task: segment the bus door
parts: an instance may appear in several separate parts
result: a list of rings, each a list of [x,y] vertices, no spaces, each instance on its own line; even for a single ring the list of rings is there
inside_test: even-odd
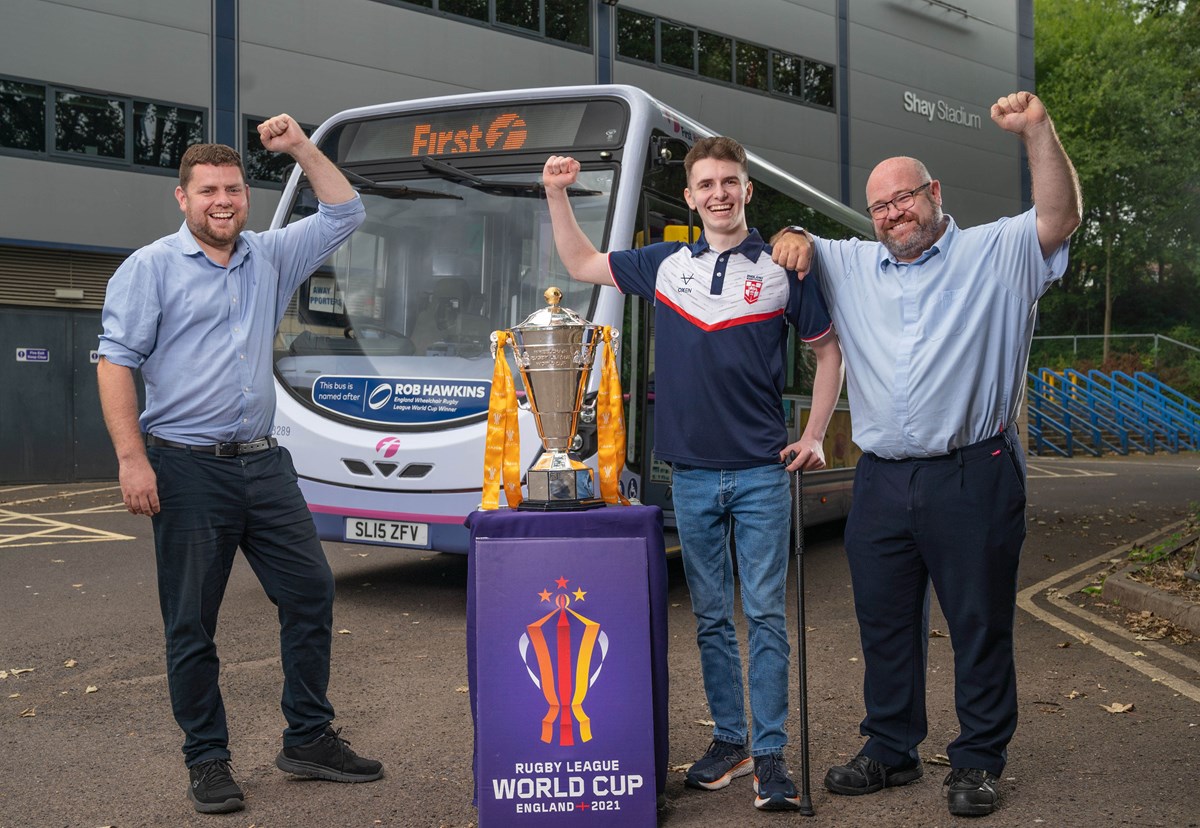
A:
[[[671,496],[671,467],[656,457],[653,450],[655,442],[655,382],[654,307],[640,298],[632,297],[626,315],[630,329],[629,343],[631,352],[630,409],[631,416],[628,465],[642,476],[640,498],[644,504],[660,506],[664,512],[665,523],[669,528],[675,525]],[[664,241],[687,241],[699,238],[700,228],[693,223],[685,203],[646,191],[642,201],[640,228],[635,237],[635,246]]]

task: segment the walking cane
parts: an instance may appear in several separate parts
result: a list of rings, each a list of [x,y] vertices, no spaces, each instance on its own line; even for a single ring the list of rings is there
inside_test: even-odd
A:
[[[809,727],[808,716],[805,606],[804,567],[804,530],[802,469],[796,469],[794,474],[792,522],[795,544],[795,564],[797,599],[799,696],[800,710],[801,770],[801,794],[799,812],[805,816],[815,816],[811,800],[810,791]]]

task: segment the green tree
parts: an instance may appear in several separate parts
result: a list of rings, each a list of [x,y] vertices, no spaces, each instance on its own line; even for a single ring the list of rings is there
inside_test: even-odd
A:
[[[1053,115],[1064,144],[1079,173],[1085,208],[1084,223],[1072,241],[1072,264],[1061,292],[1043,305],[1043,325],[1056,333],[1085,332],[1098,308],[1103,315],[1104,357],[1108,359],[1108,339],[1115,327],[1145,330],[1147,324],[1166,327],[1183,322],[1196,310],[1198,245],[1200,238],[1200,2],[1164,0],[1040,0],[1035,6],[1035,46],[1038,92]]]

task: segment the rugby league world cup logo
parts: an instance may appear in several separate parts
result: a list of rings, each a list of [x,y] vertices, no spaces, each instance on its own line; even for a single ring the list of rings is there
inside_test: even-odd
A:
[[[570,606],[584,602],[587,592],[580,587],[569,591],[567,577],[554,580],[555,590],[544,589],[538,594],[542,602],[554,607],[545,616],[529,624],[520,639],[519,649],[530,679],[543,693],[549,708],[541,722],[541,741],[551,745],[557,728],[559,745],[570,746],[575,744],[575,729],[577,724],[579,741],[586,742],[592,739],[591,723],[583,708],[585,697],[599,675],[608,651],[609,639],[598,623],[584,616]]]

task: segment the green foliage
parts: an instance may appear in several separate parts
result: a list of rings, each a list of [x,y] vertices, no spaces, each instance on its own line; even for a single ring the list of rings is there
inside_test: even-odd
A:
[[[1137,546],[1132,547],[1128,554],[1128,559],[1133,562],[1146,563],[1154,563],[1166,557],[1176,549],[1182,538],[1182,534],[1177,532],[1151,547]]]
[[[1200,317],[1200,2],[1163,0],[1039,0],[1035,5],[1035,45],[1037,90],[1051,112],[1064,145],[1077,168],[1084,197],[1084,223],[1072,241],[1072,263],[1061,287],[1051,291],[1041,302],[1042,333],[1105,333],[1106,288],[1111,288],[1112,331],[1150,332],[1167,329]]]

